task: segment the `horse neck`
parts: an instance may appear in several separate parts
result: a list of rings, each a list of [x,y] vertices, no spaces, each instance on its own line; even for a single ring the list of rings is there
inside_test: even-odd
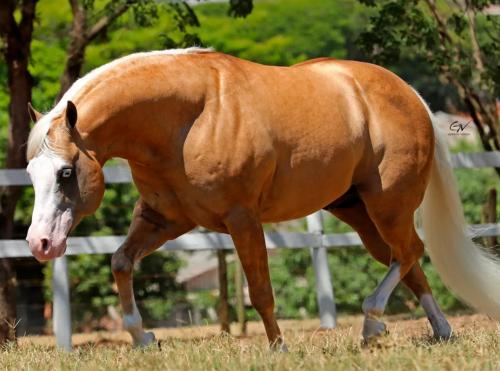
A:
[[[192,124],[203,110],[205,95],[205,85],[199,77],[203,75],[192,68],[188,71],[177,63],[152,64],[138,73],[122,73],[121,78],[113,77],[99,84],[105,89],[96,88],[84,96],[80,97],[78,106],[83,118],[78,125],[85,147],[93,151],[102,165],[111,157],[119,157],[133,162],[150,164],[151,162],[172,157],[176,148],[173,142],[177,144],[186,131],[186,127]]]

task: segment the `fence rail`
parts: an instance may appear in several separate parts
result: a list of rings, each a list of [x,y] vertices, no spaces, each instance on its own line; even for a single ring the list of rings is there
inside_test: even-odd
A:
[[[355,233],[333,234],[324,234],[321,211],[307,217],[308,233],[286,232],[265,232],[267,248],[310,248],[316,279],[316,285],[321,326],[325,328],[335,328],[336,314],[334,296],[330,273],[326,257],[326,248],[335,247],[357,246],[362,244],[359,236]],[[71,329],[69,280],[66,256],[55,260],[53,271],[54,311],[53,321],[57,344],[64,349],[71,350]],[[163,245],[160,250],[167,251],[186,250],[191,251],[204,250],[233,249],[234,245],[229,235],[217,233],[189,233]],[[104,236],[102,237],[73,237],[68,239],[67,255],[113,253],[124,240],[125,236]],[[450,157],[454,168],[478,168],[493,167],[500,168],[500,151],[483,153],[460,153]],[[31,254],[24,240],[0,240],[0,258],[29,257]],[[24,186],[32,184],[24,169],[2,169],[0,173],[0,186]],[[129,168],[125,166],[111,166],[103,168],[106,184],[129,183],[133,180]],[[476,237],[500,236],[500,224],[471,225],[471,236]]]
[[[319,232],[265,232],[266,245],[268,249],[285,248],[294,249],[310,247],[342,248],[352,246],[360,246],[362,243],[357,233],[353,232],[345,233],[326,234]],[[192,232],[179,237],[162,245],[158,251],[189,251],[218,250],[222,249],[229,250],[235,249],[230,235],[219,233],[202,233]],[[113,254],[119,245],[125,240],[125,236],[92,236],[90,237],[69,237],[66,255],[94,254]],[[32,256],[25,240],[0,240],[0,258],[9,258],[28,257]],[[500,236],[500,223],[492,223],[488,224],[470,225],[470,237],[485,237]],[[312,223],[310,218],[308,224]]]
[[[500,151],[490,151],[492,152],[468,153],[459,153],[451,156],[451,160],[453,168],[477,168],[500,167]],[[31,185],[31,182],[25,169],[0,169],[0,186],[22,186]],[[103,168],[105,181],[107,184],[128,183],[132,182],[132,178],[130,170],[127,166],[119,165],[121,166],[107,166]]]

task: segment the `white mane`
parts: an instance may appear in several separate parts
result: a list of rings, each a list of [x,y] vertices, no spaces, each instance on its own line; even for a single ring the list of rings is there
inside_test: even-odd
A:
[[[98,76],[122,63],[126,63],[132,60],[153,56],[170,55],[174,56],[178,55],[213,52],[213,49],[209,48],[192,47],[184,49],[174,49],[155,51],[134,53],[117,59],[101,66],[95,69],[76,81],[64,95],[54,108],[41,118],[37,124],[33,128],[30,133],[27,145],[27,157],[28,161],[35,157],[39,152],[50,148],[47,139],[47,134],[51,125],[53,118],[62,113],[67,105],[67,101],[73,99],[81,89]]]

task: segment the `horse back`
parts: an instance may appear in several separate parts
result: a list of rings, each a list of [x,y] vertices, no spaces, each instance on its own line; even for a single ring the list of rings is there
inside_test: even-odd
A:
[[[291,67],[265,66],[221,54],[215,53],[205,57],[210,68],[206,70],[207,99],[203,112],[190,129],[184,144],[183,158],[187,184],[178,187],[178,191],[204,208],[222,214],[236,204],[259,211],[263,221],[276,221],[301,217],[321,208],[337,199],[353,185],[368,186],[376,179],[385,186],[397,183],[401,177],[413,176],[423,169],[430,156],[432,144],[432,130],[427,113],[416,95],[408,85],[387,70],[370,64],[329,59],[314,60]]]

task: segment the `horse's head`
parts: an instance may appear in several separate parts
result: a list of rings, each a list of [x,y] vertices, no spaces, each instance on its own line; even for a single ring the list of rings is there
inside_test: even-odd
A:
[[[28,165],[27,169],[35,190],[35,200],[31,225],[28,231],[27,238],[32,254],[40,261],[53,259],[63,255],[66,249],[66,241],[69,233],[76,226],[83,216],[94,213],[101,201],[104,191],[104,181],[101,165],[96,159],[93,152],[84,147],[83,141],[75,127],[77,120],[77,111],[75,105],[69,100],[66,107],[59,105],[46,115],[42,116],[29,105],[30,114],[33,120],[37,122],[30,135],[27,150]]]

